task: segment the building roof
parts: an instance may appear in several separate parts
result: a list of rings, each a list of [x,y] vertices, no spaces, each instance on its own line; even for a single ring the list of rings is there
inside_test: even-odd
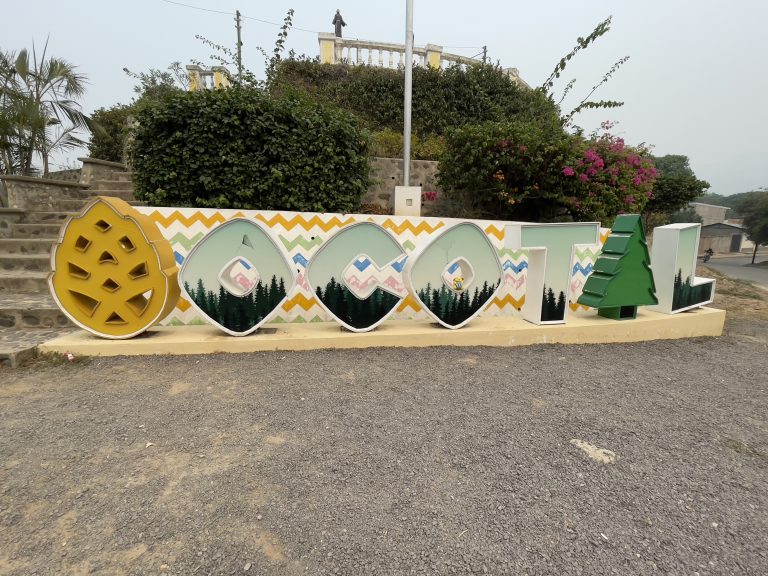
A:
[[[710,207],[717,208],[723,208],[727,210],[728,210],[732,209],[729,207],[717,205],[708,204],[700,202],[690,202],[689,204],[693,205],[697,205]]]
[[[741,231],[743,230],[743,226],[739,225],[722,222],[715,223],[702,226],[702,229],[707,228],[719,227],[720,228],[726,227],[735,229]]]

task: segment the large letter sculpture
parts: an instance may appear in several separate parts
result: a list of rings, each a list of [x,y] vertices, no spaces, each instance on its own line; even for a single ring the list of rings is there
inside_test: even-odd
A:
[[[381,226],[368,222],[350,224],[338,232],[320,247],[310,260],[307,270],[306,277],[320,304],[334,319],[350,331],[361,332],[372,330],[386,319],[407,294],[402,277],[402,271],[408,257],[398,242]]]
[[[116,339],[130,338],[140,333],[169,314],[178,301],[177,269],[171,247],[153,222],[119,198],[98,197],[85,207],[81,214],[66,221],[51,254],[51,273],[48,280],[51,294],[61,309],[75,324],[101,337]]]
[[[474,223],[464,222],[450,227],[429,243],[406,265],[406,277],[412,293],[429,315],[444,327],[455,329],[464,326],[483,310],[500,289],[503,272],[497,253],[484,231]]]
[[[653,236],[652,267],[659,304],[650,309],[670,314],[705,305],[712,302],[714,296],[715,280],[696,277],[695,271],[701,224],[689,223],[680,223],[655,228]]]
[[[569,309],[570,282],[575,251],[579,249],[599,247],[599,223],[557,223],[553,224],[513,224],[505,227],[505,247],[517,250],[522,249],[528,252],[528,269],[525,302],[522,309],[524,319],[535,324],[551,324],[564,323]]]
[[[635,319],[637,311],[637,306],[658,304],[653,275],[650,266],[650,259],[641,220],[639,215],[621,215],[616,218],[610,234],[603,247],[602,254],[598,257],[592,273],[587,280],[578,303],[598,309],[598,315],[617,320]]]
[[[206,319],[228,334],[239,336],[250,334],[259,328],[285,300],[295,283],[295,273],[283,252],[265,229],[257,222],[242,218],[235,218],[217,227],[196,244],[183,263],[179,277],[185,295]]]

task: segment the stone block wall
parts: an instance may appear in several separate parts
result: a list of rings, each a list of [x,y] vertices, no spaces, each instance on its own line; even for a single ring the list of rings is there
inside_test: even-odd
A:
[[[126,165],[120,163],[84,157],[79,159],[82,163],[82,167],[80,171],[80,183],[89,185],[95,180],[110,180],[114,171],[127,171]]]
[[[62,170],[48,173],[47,179],[63,181],[72,182],[79,182],[80,178],[80,169],[71,169],[67,170]]]
[[[81,198],[83,191],[87,186],[74,182],[68,182],[22,176],[5,175],[0,177],[5,190],[0,199],[5,207],[23,210],[35,209],[40,210],[52,210],[60,200],[69,198],[74,199]]]
[[[403,159],[376,157],[371,159],[372,175],[371,173],[372,184],[362,202],[368,204],[376,204],[384,208],[391,209],[393,206],[395,186],[402,184],[403,172]],[[410,186],[421,186],[423,192],[442,192],[437,183],[438,162],[425,160],[411,160]],[[434,201],[422,201],[422,216],[430,216],[434,205]]]

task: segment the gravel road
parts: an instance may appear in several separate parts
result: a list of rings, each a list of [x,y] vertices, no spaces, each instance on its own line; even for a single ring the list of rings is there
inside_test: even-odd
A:
[[[405,349],[169,357],[96,359],[74,364],[45,361],[22,369],[0,371],[0,574],[313,574],[680,574],[768,574],[768,322],[718,338],[620,345]],[[570,441],[576,439],[615,453],[613,464],[600,463]]]

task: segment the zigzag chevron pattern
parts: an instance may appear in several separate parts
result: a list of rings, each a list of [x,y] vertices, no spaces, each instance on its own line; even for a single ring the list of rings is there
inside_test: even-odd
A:
[[[297,246],[300,246],[306,250],[310,250],[316,246],[322,245],[323,241],[320,237],[316,236],[308,240],[302,236],[298,236],[292,240],[289,239],[282,235],[278,235],[279,238],[286,250],[291,251]]]
[[[300,270],[304,269],[316,250],[338,229],[356,222],[373,221],[393,233],[409,255],[453,221],[434,218],[425,219],[380,215],[313,214],[182,208],[162,208],[136,207],[142,213],[147,214],[171,243],[178,263],[182,261],[200,238],[225,221],[238,216],[257,220],[270,228],[290,259]],[[505,221],[477,221],[487,233],[499,256],[504,270],[503,285],[498,295],[488,305],[482,315],[515,315],[524,302],[527,271],[527,256],[524,251],[507,249],[503,247]],[[297,290],[272,317],[273,322],[311,322],[331,320],[318,304],[302,272],[297,275]],[[587,309],[574,303],[578,291],[590,272],[599,250],[576,250],[571,277],[571,310],[578,311]],[[186,324],[203,322],[194,308],[185,300],[181,299],[176,308],[162,324]],[[427,315],[411,296],[406,296],[393,315],[394,319],[426,319]],[[611,230],[600,229],[600,244],[604,243]]]

